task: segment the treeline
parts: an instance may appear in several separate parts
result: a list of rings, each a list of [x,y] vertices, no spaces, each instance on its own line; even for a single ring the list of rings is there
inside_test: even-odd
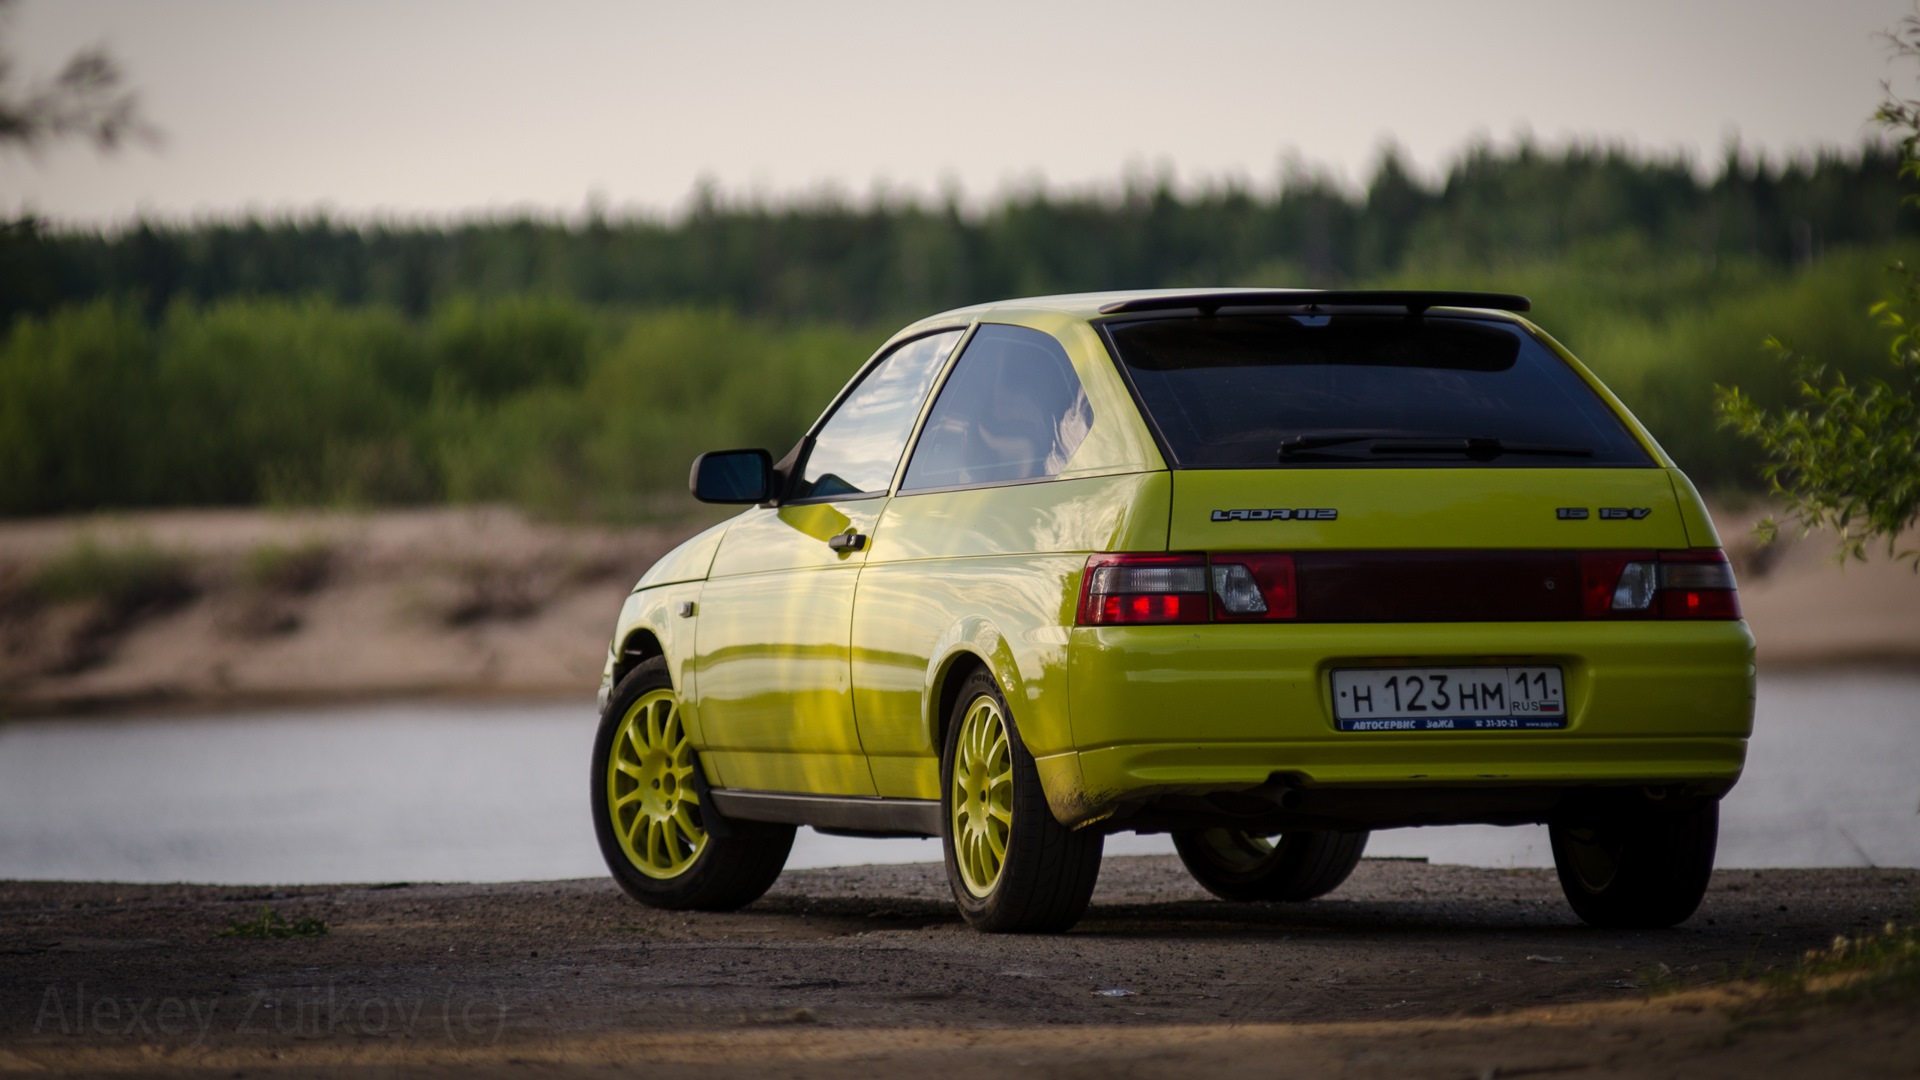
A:
[[[1424,271],[1470,272],[1532,266],[1623,243],[1668,258],[1804,267],[1832,250],[1920,235],[1920,209],[1901,206],[1895,151],[1881,145],[1770,164],[1731,150],[1708,179],[1683,158],[1642,156],[1616,146],[1576,145],[1548,152],[1525,143],[1511,149],[1471,148],[1433,185],[1424,184],[1390,151],[1359,194],[1299,167],[1271,193],[1222,184],[1184,195],[1165,179],[1133,179],[1108,194],[1016,194],[976,216],[950,202],[859,205],[827,198],[781,204],[731,201],[704,189],[678,221],[591,216],[579,224],[525,217],[438,224],[300,219],[143,222],[107,233],[21,220],[0,232],[0,323],[98,298],[116,299],[156,324],[178,300],[206,306],[231,297],[321,299],[346,307],[379,306],[419,320],[459,299],[543,295],[618,307],[700,306],[777,320],[873,325],[989,298],[1063,291],[1217,283],[1324,286]]]
[[[414,321],[382,308],[342,307],[325,300],[227,300],[206,307],[179,302],[154,323],[131,306],[100,300],[18,320],[0,348],[0,516],[178,505],[349,505],[506,501],[548,516],[622,520],[686,513],[685,476],[693,454],[718,446],[779,445],[794,439],[874,345],[865,335],[835,327],[770,327],[711,310],[614,317],[571,301],[513,298],[481,305],[456,301]]]
[[[105,234],[20,221],[0,232],[0,516],[159,506],[510,501],[546,515],[620,520],[688,513],[684,473],[694,453],[724,445],[786,449],[873,347],[902,321],[966,302],[1055,291],[1194,284],[1415,286],[1514,290],[1534,296],[1536,319],[1602,374],[1704,488],[1755,485],[1756,451],[1713,423],[1712,386],[1737,382],[1767,407],[1791,401],[1790,379],[1758,346],[1772,332],[1857,378],[1881,374],[1885,347],[1864,311],[1885,290],[1884,263],[1920,249],[1920,210],[1903,206],[1895,153],[1877,146],[1777,165],[1730,155],[1710,180],[1681,161],[1584,146],[1554,152],[1469,150],[1436,186],[1422,185],[1389,153],[1360,195],[1300,169],[1269,196],[1224,186],[1185,196],[1163,181],[1133,181],[1111,196],[1031,193],[970,216],[952,205],[736,204],[706,192],[682,220],[478,221],[447,225],[347,224],[322,219],[139,225]]]
[[[717,309],[622,311],[566,298],[511,296],[488,301],[450,300],[413,319],[388,306],[342,305],[326,298],[177,301],[154,320],[132,302],[97,300],[19,318],[0,341],[0,516],[130,507],[267,503],[289,505],[507,501],[547,516],[626,520],[687,514],[686,467],[698,451],[739,445],[785,451],[889,330],[757,320]],[[1448,274],[1444,283],[1469,288],[1524,282],[1537,301],[1536,317],[1601,373],[1702,487],[1722,489],[1755,483],[1755,449],[1712,423],[1712,385],[1737,382],[1770,407],[1791,400],[1789,373],[1760,353],[1761,338],[1775,332],[1856,378],[1883,373],[1884,343],[1864,312],[1885,287],[1884,263],[1917,247],[1837,252],[1800,271],[1752,260],[1655,259],[1628,242],[1578,259]],[[1440,284],[1415,272],[1368,284]]]

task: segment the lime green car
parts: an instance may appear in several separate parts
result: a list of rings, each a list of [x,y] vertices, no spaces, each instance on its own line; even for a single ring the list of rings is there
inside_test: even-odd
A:
[[[676,548],[645,573],[622,607],[603,676],[591,792],[600,845],[619,884],[651,906],[723,910],[750,903],[777,879],[799,824],[837,835],[940,837],[958,910],[983,931],[1062,930],[1085,912],[1109,832],[1167,832],[1198,883],[1227,900],[1307,900],[1336,888],[1356,865],[1371,829],[1434,824],[1546,822],[1563,890],[1578,916],[1597,926],[1670,926],[1694,913],[1713,869],[1718,803],[1740,776],[1754,708],[1754,648],[1714,526],[1692,484],[1594,375],[1523,317],[1525,297],[1475,293],[1184,290],[1047,297],[980,305],[922,319],[888,340],[783,460],[757,449],[705,453],[692,467],[694,496],[747,509]]]

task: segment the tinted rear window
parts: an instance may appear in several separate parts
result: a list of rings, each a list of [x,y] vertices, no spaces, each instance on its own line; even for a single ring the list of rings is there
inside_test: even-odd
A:
[[[1653,463],[1605,402],[1553,352],[1515,324],[1449,317],[1252,315],[1206,318],[1180,317],[1106,323],[1103,330],[1177,467],[1367,466],[1647,466]]]

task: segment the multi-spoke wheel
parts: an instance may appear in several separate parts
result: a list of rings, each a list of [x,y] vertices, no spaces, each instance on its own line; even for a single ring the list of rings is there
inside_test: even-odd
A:
[[[1551,822],[1549,832],[1557,873],[1567,900],[1581,919],[1595,927],[1649,929],[1676,925],[1692,915],[1703,898],[1711,877],[1717,844],[1718,802],[1687,811],[1663,813],[1625,810],[1586,819]]]
[[[945,860],[949,883],[961,913],[975,928],[991,931],[1055,931],[1069,928],[1084,913],[1097,877],[1103,838],[1097,833],[1071,831],[1054,820],[1034,766],[997,684],[983,669],[968,675],[949,720],[942,758]]]
[[[1199,884],[1221,898],[1234,901],[1300,901],[1316,898],[1340,886],[1358,864],[1369,838],[1369,832],[1288,832],[1271,839],[1225,827],[1173,833],[1173,840],[1181,860]]]
[[[596,832],[613,876],[631,896],[654,907],[723,910],[741,907],[763,894],[782,870],[794,836],[794,827],[727,821],[702,803],[695,775],[699,765],[680,716],[679,701],[662,660],[656,658],[640,664],[617,687],[602,718],[594,749],[592,775]]]
[[[701,822],[702,811],[692,782],[693,752],[680,720],[677,698],[671,688],[650,690],[626,710],[616,729],[607,772],[607,797],[611,820],[623,854],[636,869],[649,877],[667,879],[686,871],[710,840]]]
[[[972,896],[983,898],[991,894],[1004,866],[1013,817],[1013,759],[1006,718],[993,695],[981,694],[971,702],[957,729],[950,798],[955,859],[962,883]]]

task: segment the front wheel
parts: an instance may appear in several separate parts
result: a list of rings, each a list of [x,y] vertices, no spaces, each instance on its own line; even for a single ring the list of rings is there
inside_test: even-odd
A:
[[[1369,838],[1369,832],[1287,832],[1271,839],[1230,828],[1217,828],[1174,832],[1176,852],[1195,880],[1210,892],[1228,901],[1305,901],[1327,894],[1344,882],[1358,864]]]
[[[663,659],[656,657],[639,664],[614,690],[600,724],[593,748],[591,779],[593,815],[600,847],[614,878],[630,896],[651,907],[719,911],[740,908],[764,894],[782,871],[794,838],[794,826],[722,820],[702,798],[699,766],[681,720],[678,699]]]
[[[992,932],[1057,932],[1069,928],[1084,914],[1097,879],[1103,843],[1100,833],[1070,830],[1053,818],[1035,769],[995,680],[982,669],[967,677],[949,720],[942,758],[943,845],[947,877],[961,915],[976,929]]]
[[[1585,923],[1602,928],[1652,929],[1673,926],[1689,918],[1701,902],[1711,877],[1717,841],[1718,802],[1681,813],[1631,813],[1605,820],[1555,822],[1550,825],[1550,839],[1558,876],[1568,903]]]

